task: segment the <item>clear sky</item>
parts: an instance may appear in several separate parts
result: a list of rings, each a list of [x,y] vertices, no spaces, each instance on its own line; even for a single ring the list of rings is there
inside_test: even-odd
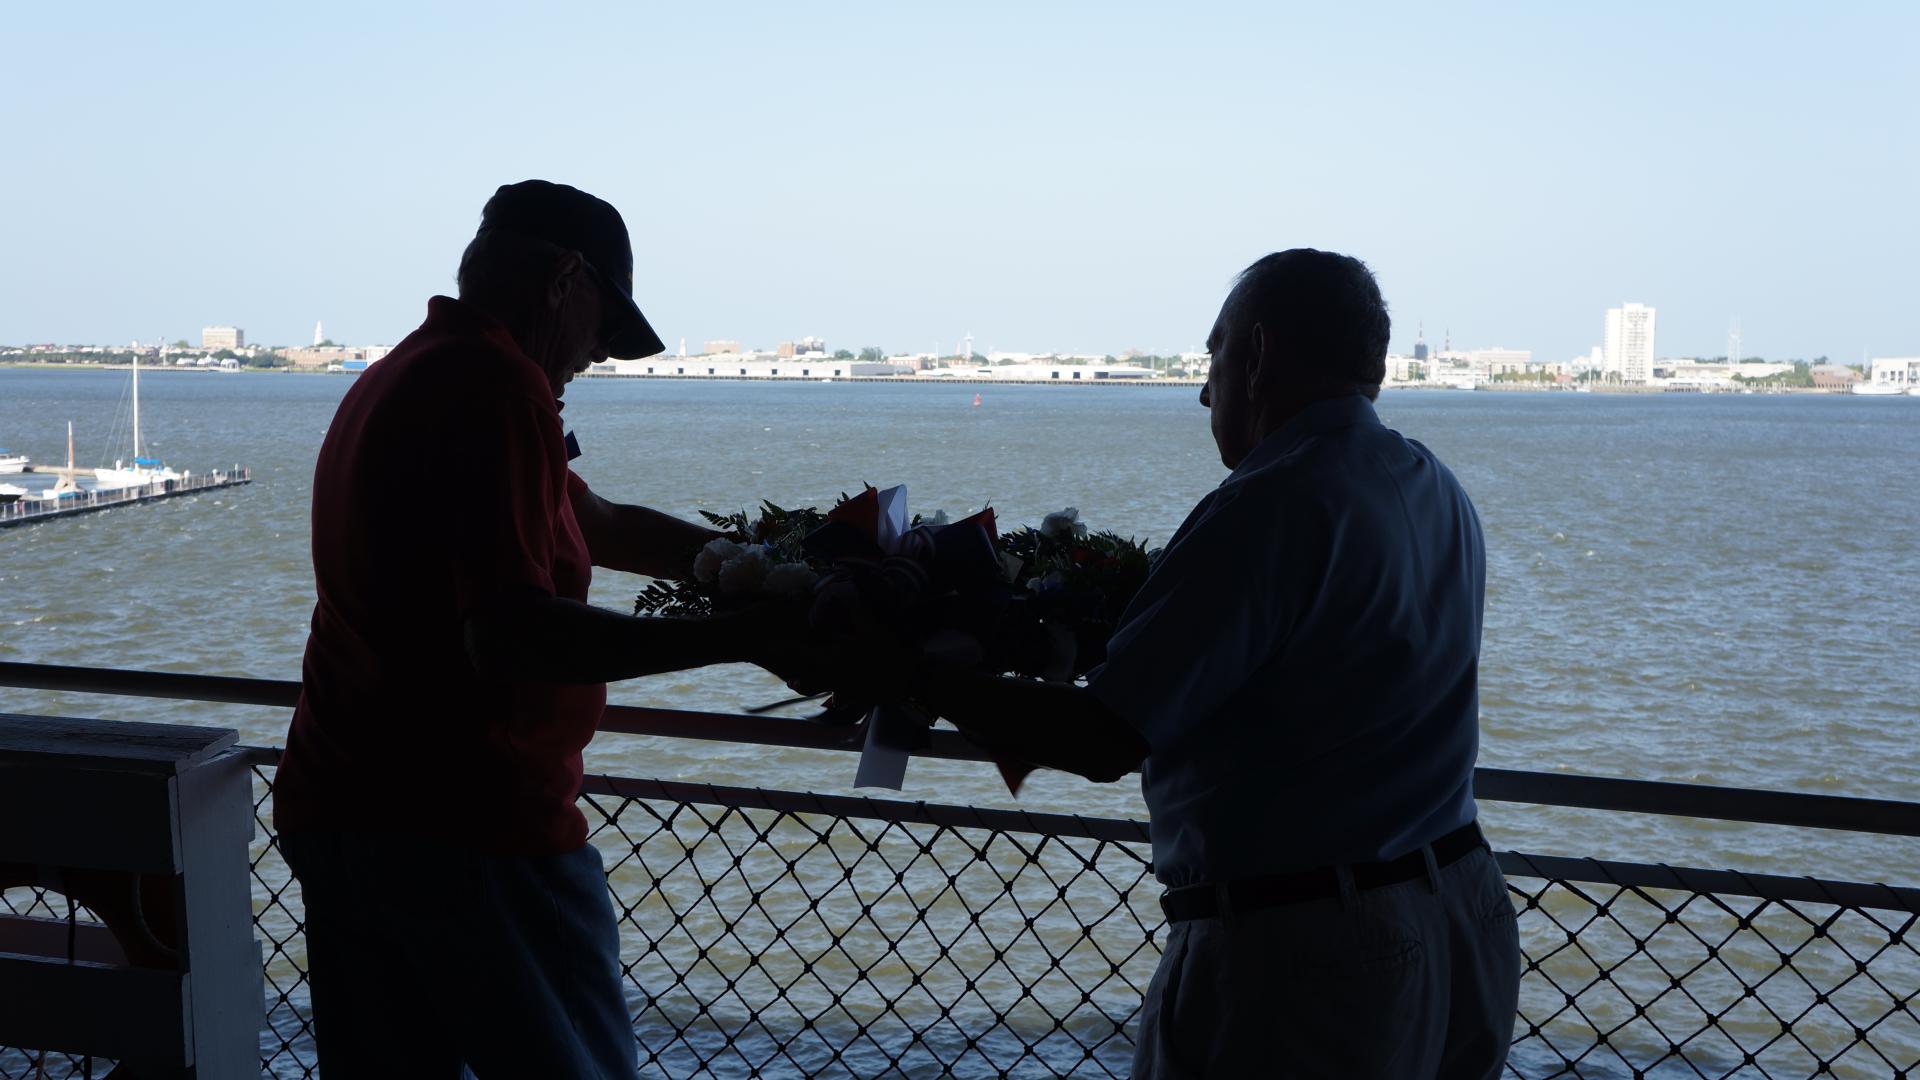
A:
[[[1600,341],[1604,308],[1631,300],[1656,305],[1661,355],[1719,355],[1736,315],[1750,356],[1920,354],[1920,4],[1004,4],[248,3],[32,3],[9,7],[0,88],[0,343],[197,339],[203,324],[238,323],[255,342],[302,343],[323,318],[330,338],[392,343],[418,323],[428,294],[451,291],[454,264],[494,186],[535,175],[573,183],[615,202],[633,230],[640,301],[670,345],[728,337],[762,347],[812,333],[835,347],[949,351],[970,331],[978,348],[1109,352],[1197,348],[1233,273],[1265,251],[1304,244],[1353,252],[1375,267],[1395,316],[1395,349],[1410,350],[1417,322],[1460,347],[1503,345],[1562,360]]]

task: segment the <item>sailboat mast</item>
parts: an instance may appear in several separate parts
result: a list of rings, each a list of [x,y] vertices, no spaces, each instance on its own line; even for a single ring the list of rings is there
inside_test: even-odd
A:
[[[140,438],[138,382],[138,351],[133,352],[132,394],[133,468],[138,469],[141,455]]]

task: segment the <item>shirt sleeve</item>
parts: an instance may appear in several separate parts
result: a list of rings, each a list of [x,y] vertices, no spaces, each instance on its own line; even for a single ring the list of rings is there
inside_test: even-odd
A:
[[[447,425],[454,437],[444,442],[452,481],[443,491],[456,604],[463,615],[533,592],[555,594],[552,571],[556,554],[555,526],[559,499],[564,498],[565,469],[549,444],[559,438],[557,423],[542,423],[534,403],[506,394],[483,394],[467,400]]]
[[[1203,719],[1228,700],[1283,647],[1324,566],[1323,519],[1310,504],[1294,505],[1243,484],[1211,494],[1167,547],[1109,643],[1107,663],[1090,674],[1089,691],[1138,730],[1153,749],[1163,747],[1179,730]]]

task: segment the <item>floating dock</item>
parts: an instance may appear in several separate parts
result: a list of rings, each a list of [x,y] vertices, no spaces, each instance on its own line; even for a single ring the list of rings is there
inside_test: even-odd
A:
[[[132,505],[248,484],[251,480],[250,468],[237,467],[232,470],[215,470],[207,473],[144,485],[102,490],[80,490],[56,499],[22,498],[10,503],[0,504],[0,528],[49,520],[118,507]]]

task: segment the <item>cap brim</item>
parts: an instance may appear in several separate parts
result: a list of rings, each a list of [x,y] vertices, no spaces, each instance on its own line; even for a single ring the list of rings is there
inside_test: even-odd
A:
[[[631,297],[620,295],[630,313],[630,320],[624,328],[617,333],[609,344],[608,355],[616,359],[638,359],[666,352],[666,347]]]

